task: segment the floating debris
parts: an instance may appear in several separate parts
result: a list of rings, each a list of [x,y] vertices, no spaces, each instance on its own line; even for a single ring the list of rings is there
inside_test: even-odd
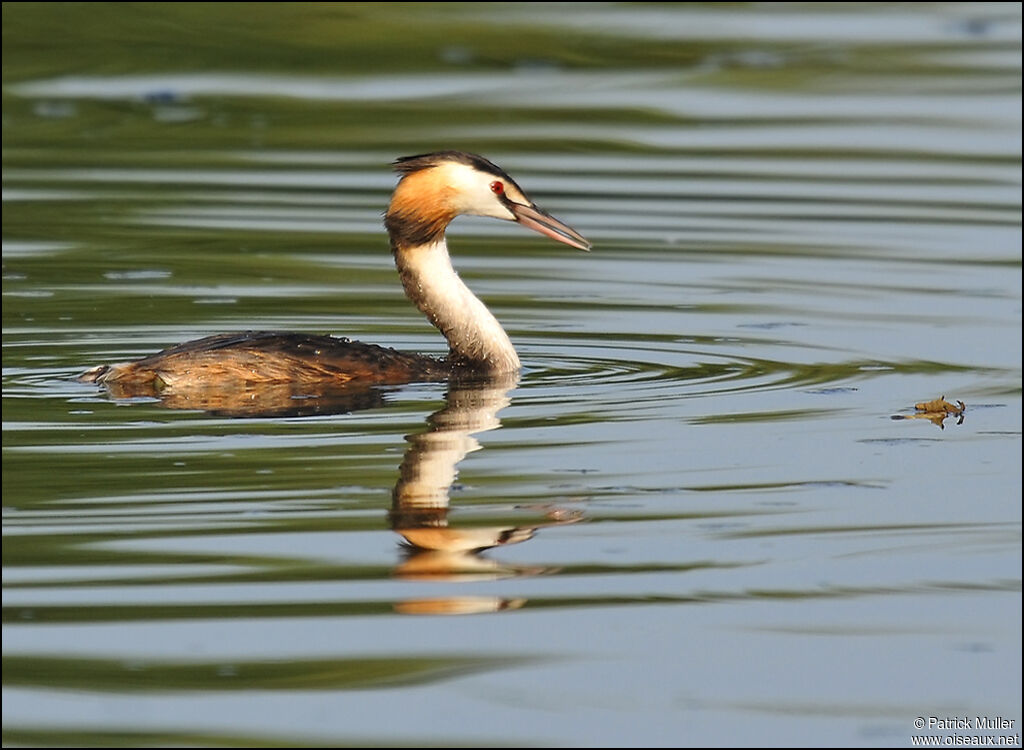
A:
[[[946,401],[944,395],[937,399],[915,404],[916,413],[911,415],[894,415],[890,418],[894,420],[915,419],[927,419],[944,430],[944,421],[954,414],[957,418],[956,425],[963,424],[967,404],[958,400],[955,404]]]
[[[947,414],[954,414],[961,415],[965,410],[967,405],[962,401],[958,401],[955,405],[950,403],[945,400],[945,395],[938,399],[927,402],[915,404],[915,409],[920,412],[934,413],[939,412],[943,412]]]

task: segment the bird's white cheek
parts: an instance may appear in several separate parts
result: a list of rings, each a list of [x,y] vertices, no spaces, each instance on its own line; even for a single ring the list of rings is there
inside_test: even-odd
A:
[[[459,207],[461,213],[469,214],[507,220],[515,220],[515,216],[496,196],[488,194],[482,197],[476,197],[464,196]]]

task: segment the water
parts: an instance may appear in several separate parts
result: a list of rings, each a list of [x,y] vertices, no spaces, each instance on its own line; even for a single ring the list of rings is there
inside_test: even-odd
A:
[[[1021,736],[1021,78],[1019,5],[470,5],[66,6],[4,5],[3,416],[4,744],[149,745],[908,745],[915,734]],[[507,327],[525,365],[519,381],[384,388],[347,403],[299,401],[299,417],[116,399],[73,378],[88,366],[136,357],[203,334],[253,328],[330,333],[440,355],[443,341],[402,297],[380,222],[397,156],[453,147],[482,152],[508,170],[536,201],[596,243],[588,255],[494,221],[460,219],[449,234],[458,269]],[[968,404],[962,419],[893,419],[938,396]],[[1011,727],[945,730],[929,717],[1006,717]]]

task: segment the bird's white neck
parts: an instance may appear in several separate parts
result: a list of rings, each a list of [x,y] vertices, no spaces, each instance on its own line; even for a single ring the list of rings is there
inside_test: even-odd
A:
[[[474,295],[453,269],[444,236],[420,245],[406,246],[395,244],[393,248],[397,267],[407,296],[445,336],[450,348],[450,359],[455,365],[489,373],[511,372],[519,369],[520,361],[508,336],[498,321],[479,298]]]

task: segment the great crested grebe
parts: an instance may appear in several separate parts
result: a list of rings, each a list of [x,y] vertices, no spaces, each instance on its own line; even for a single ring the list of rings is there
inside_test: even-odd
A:
[[[590,243],[574,230],[537,207],[502,168],[479,156],[458,151],[444,151],[399,159],[393,164],[400,177],[384,219],[397,267],[406,295],[449,342],[449,356],[441,359],[328,336],[273,332],[246,332],[215,335],[185,343],[133,362],[95,367],[80,375],[80,380],[106,384],[119,395],[248,384],[329,382],[335,385],[353,382],[391,384],[425,380],[442,380],[457,374],[490,375],[517,371],[521,364],[511,341],[495,317],[461,280],[452,267],[444,233],[450,222],[461,213],[513,221],[573,247],[589,251]]]

